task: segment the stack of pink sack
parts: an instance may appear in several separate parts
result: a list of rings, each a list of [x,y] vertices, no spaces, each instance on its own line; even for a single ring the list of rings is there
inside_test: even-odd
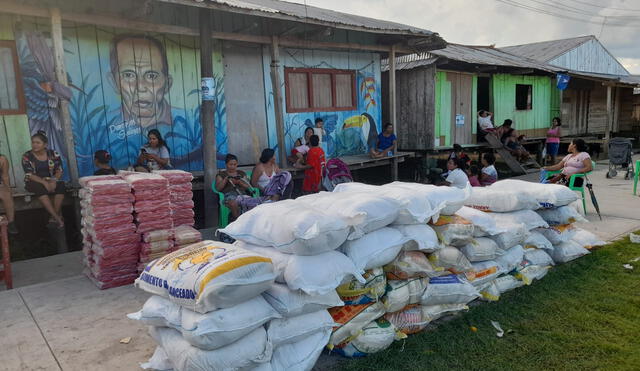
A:
[[[118,177],[105,176],[101,177],[84,177],[79,181],[83,187],[80,192],[82,221],[83,249],[85,256],[84,262],[87,268],[84,273],[102,289],[120,286],[132,283],[137,277],[137,264],[140,248],[139,239],[132,216],[133,206],[133,198],[130,185]]]
[[[182,225],[174,228],[173,233],[175,248],[177,250],[191,244],[202,241],[202,236],[200,232],[194,228],[190,226],[186,225]]]
[[[142,236],[142,241],[140,253],[140,258],[137,271],[142,272],[148,263],[169,253],[175,250],[173,236],[173,230],[169,229],[164,229],[144,233]]]
[[[170,197],[172,216],[174,226],[188,225],[192,227],[195,223],[194,203],[193,200],[192,183],[193,177],[191,173],[180,170],[159,170],[152,172],[164,177],[169,181]]]
[[[169,199],[169,191],[167,179],[157,174],[143,173],[137,173],[124,176],[125,181],[130,184],[135,198],[134,203],[135,219],[137,226],[137,231],[141,234],[153,231],[165,229],[171,229],[173,225],[171,217],[171,211]]]

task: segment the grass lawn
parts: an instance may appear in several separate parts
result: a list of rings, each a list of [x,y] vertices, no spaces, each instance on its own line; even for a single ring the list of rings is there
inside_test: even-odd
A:
[[[466,313],[429,331],[409,337],[404,344],[401,340],[385,351],[370,357],[347,361],[340,366],[348,370],[620,370],[640,370],[640,262],[632,263],[636,268],[631,272],[621,266],[640,255],[640,244],[630,244],[628,237],[593,252],[589,255],[567,264],[555,267],[540,281],[504,294],[499,301],[473,307]],[[499,322],[504,330],[513,330],[502,338],[496,337],[496,330],[490,325],[492,320]],[[471,331],[470,326],[476,326],[477,332]]]

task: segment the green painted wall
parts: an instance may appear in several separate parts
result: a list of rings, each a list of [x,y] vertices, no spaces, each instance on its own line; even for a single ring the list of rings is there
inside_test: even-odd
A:
[[[478,113],[477,104],[477,96],[478,80],[478,76],[474,74],[472,82],[472,117],[470,118],[472,121],[472,132],[473,134],[477,134],[477,111]]]
[[[494,121],[498,126],[506,119],[513,119],[516,129],[521,130],[540,129],[545,128],[549,125],[552,115],[552,101],[556,102],[554,107],[558,107],[559,96],[551,78],[542,76],[519,76],[503,74],[495,74],[492,78]],[[517,84],[529,84],[533,86],[532,106],[532,110],[516,110],[515,93]],[[556,108],[555,115],[558,110]]]
[[[436,74],[436,109],[435,132],[435,137],[437,141],[443,135],[445,138],[444,146],[451,146],[451,91],[452,93],[451,82],[447,80],[446,72],[438,71]]]

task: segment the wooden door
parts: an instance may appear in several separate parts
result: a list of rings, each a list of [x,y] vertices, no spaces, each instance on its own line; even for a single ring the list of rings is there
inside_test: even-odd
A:
[[[263,148],[267,148],[267,126],[262,59],[262,48],[256,45],[233,43],[226,43],[223,49],[224,71],[224,88],[227,117],[228,145],[229,153],[237,155],[240,164],[255,164]]]
[[[451,117],[451,123],[452,143],[465,144],[471,144],[475,143],[475,138],[472,132],[473,125],[475,125],[475,116],[472,111],[473,85],[473,75],[461,73],[447,72],[447,78],[451,83]]]

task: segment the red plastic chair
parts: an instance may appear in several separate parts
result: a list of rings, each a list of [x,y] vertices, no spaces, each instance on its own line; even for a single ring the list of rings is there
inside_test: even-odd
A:
[[[12,276],[9,245],[7,228],[8,224],[6,217],[0,215],[0,238],[2,261],[0,267],[0,281],[4,281],[6,285],[7,289],[12,289]]]

